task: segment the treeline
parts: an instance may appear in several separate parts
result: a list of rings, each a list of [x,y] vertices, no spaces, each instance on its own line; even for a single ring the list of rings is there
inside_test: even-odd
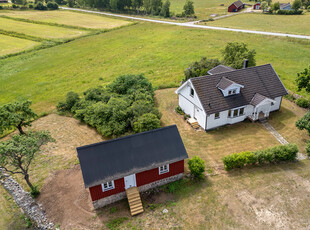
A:
[[[69,7],[88,7],[107,10],[115,12],[119,12],[130,11],[135,12],[138,14],[144,13],[150,15],[159,15],[165,17],[171,17],[172,15],[170,9],[170,5],[171,5],[169,0],[68,0],[67,2]],[[182,14],[176,15],[177,16],[187,17],[194,16],[195,12],[194,11],[194,6],[192,0],[186,0],[183,10]]]

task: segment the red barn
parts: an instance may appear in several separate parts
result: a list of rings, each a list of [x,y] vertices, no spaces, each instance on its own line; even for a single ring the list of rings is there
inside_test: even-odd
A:
[[[261,3],[259,2],[255,4],[254,3],[253,9],[256,10],[260,10],[261,8]]]
[[[244,8],[244,4],[239,0],[240,1],[237,1],[231,4],[228,8],[228,12],[237,12],[242,9]]]
[[[177,127],[175,125],[166,127],[107,141],[77,148],[77,151],[83,176],[85,187],[89,189],[94,208],[96,209],[125,198],[127,196],[132,215],[143,212],[143,209],[139,193],[154,187],[166,184],[181,179],[184,172],[184,161],[188,156]]]

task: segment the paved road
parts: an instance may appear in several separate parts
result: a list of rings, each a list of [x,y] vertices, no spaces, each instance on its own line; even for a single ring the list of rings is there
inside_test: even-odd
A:
[[[62,9],[66,10],[70,10],[84,12],[98,14],[110,16],[123,18],[128,19],[144,21],[156,23],[166,24],[179,26],[203,29],[220,30],[225,31],[229,31],[245,33],[256,34],[274,36],[284,37],[288,37],[302,39],[309,39],[310,41],[310,36],[280,33],[267,32],[261,31],[248,30],[240,29],[227,28],[211,26],[202,25],[198,25],[187,23],[181,23],[165,21],[152,19],[143,18],[128,16],[110,13],[109,13],[87,10],[73,8],[63,7],[59,7]]]

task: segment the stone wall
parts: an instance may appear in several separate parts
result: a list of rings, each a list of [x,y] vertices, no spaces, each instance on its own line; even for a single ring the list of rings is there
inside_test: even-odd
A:
[[[54,229],[54,224],[48,221],[48,220],[45,213],[40,205],[26,192],[24,190],[14,179],[7,174],[6,174],[4,170],[0,168],[0,183],[8,192],[13,198],[17,204],[25,213],[32,221],[35,226],[39,229],[46,230]]]
[[[179,180],[183,177],[183,173],[181,173],[167,178],[166,178],[138,187],[140,193],[150,189],[160,186]],[[94,208],[97,209],[103,207],[107,205],[126,198],[126,192],[122,192],[99,200],[94,201],[93,204]]]

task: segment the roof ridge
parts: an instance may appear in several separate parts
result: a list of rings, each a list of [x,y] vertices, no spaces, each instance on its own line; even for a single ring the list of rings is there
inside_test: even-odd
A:
[[[104,141],[87,145],[82,146],[75,148],[78,150],[87,148],[99,145],[103,145],[104,144],[113,142],[125,139],[127,139],[138,136],[150,133],[157,132],[164,129],[170,129],[168,128],[178,127],[175,124],[173,125],[167,126],[156,129],[151,130],[134,134],[121,137]]]
[[[220,73],[212,75],[212,77],[217,76],[215,75],[225,74],[232,73],[230,72],[242,71],[250,69],[253,69],[261,67],[271,65],[269,66],[273,66],[269,63],[267,64],[266,64],[258,66],[254,66],[240,69],[236,69],[229,72]],[[201,78],[210,77],[210,75],[206,75],[202,76],[191,78],[189,79],[195,80]]]

